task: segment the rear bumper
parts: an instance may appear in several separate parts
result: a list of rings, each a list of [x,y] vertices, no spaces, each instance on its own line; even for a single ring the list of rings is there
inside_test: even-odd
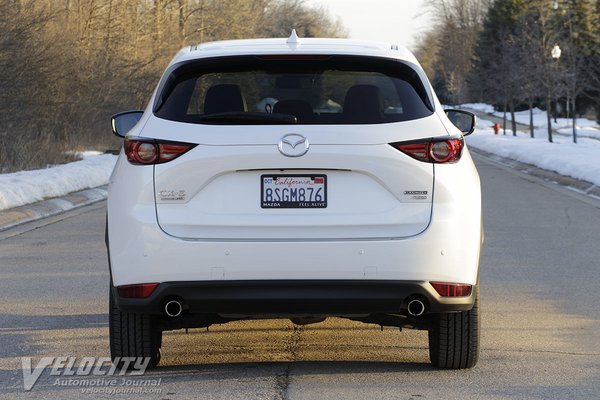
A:
[[[424,282],[431,281],[476,284],[479,273],[479,260],[482,241],[481,200],[476,172],[465,151],[461,163],[435,166],[435,193],[430,225],[420,234],[408,238],[385,237],[377,239],[363,238],[360,229],[353,233],[354,239],[318,239],[226,240],[222,239],[202,240],[187,240],[167,235],[157,223],[152,171],[145,168],[134,169],[138,175],[113,177],[108,202],[109,262],[114,286],[158,282],[168,285],[178,282],[181,287],[237,287],[237,282],[306,282],[315,281],[338,282],[358,282],[368,288],[371,282]],[[115,173],[124,172],[123,168],[115,167]],[[121,157],[118,162],[128,162]],[[139,193],[138,197],[127,194]]]
[[[118,295],[118,291],[114,289],[118,307],[123,311],[151,314],[164,314],[164,306],[168,301],[176,299],[183,305],[184,313],[193,314],[212,314],[257,317],[273,315],[316,315],[343,316],[377,314],[407,314],[407,304],[413,299],[420,299],[425,305],[425,314],[432,313],[462,311],[470,310],[474,302],[475,286],[470,296],[462,297],[440,297],[428,282],[418,281],[348,280],[263,280],[261,281],[218,281],[166,282],[159,285],[150,297],[142,299],[123,298]]]

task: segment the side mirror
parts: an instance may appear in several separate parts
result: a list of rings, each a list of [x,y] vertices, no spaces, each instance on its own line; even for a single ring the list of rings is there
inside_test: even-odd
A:
[[[473,113],[461,110],[451,109],[447,109],[445,112],[448,118],[465,136],[469,135],[474,132],[476,124],[476,117]]]
[[[113,134],[119,137],[123,138],[139,121],[143,115],[143,111],[128,111],[116,114],[111,117],[111,123]]]

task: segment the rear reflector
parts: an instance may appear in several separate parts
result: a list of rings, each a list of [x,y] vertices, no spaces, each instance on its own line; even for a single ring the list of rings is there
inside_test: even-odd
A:
[[[451,283],[441,282],[430,282],[430,283],[438,293],[442,297],[463,297],[470,296],[472,291],[472,285],[464,284]]]
[[[159,283],[144,283],[142,284],[126,285],[117,287],[118,292],[120,297],[127,298],[146,298],[150,296],[154,291],[158,287]]]

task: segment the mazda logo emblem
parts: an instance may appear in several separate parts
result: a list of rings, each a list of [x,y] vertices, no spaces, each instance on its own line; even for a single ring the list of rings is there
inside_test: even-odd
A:
[[[298,134],[290,133],[292,134],[287,134],[282,137],[278,145],[279,152],[283,155],[289,157],[298,157],[302,156],[308,152],[309,148],[309,143],[307,139],[302,135]]]

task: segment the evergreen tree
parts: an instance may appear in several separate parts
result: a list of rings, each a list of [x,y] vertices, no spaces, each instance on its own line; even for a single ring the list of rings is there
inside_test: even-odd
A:
[[[514,115],[515,101],[519,86],[518,75],[519,64],[516,44],[517,32],[522,14],[525,8],[525,2],[521,0],[495,0],[491,5],[475,48],[474,73],[470,83],[475,86],[472,90],[479,90],[485,94],[484,100],[496,104],[501,103],[505,110],[509,107],[512,115],[512,126],[513,134],[516,134],[516,127]]]

